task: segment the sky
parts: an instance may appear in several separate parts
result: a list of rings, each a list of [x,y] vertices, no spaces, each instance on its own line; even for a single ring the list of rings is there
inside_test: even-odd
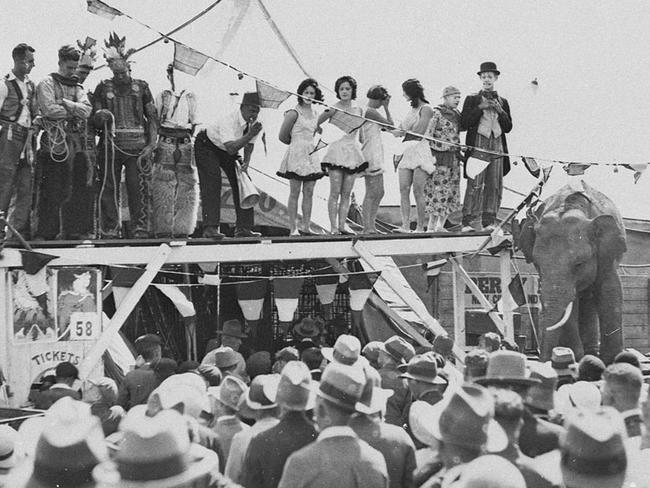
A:
[[[569,161],[642,163],[650,160],[647,131],[650,126],[650,61],[646,52],[650,41],[650,4],[644,1],[502,0],[483,1],[385,0],[262,0],[276,23],[305,66],[307,72],[330,90],[326,92],[326,102],[334,103],[333,82],[344,73],[354,76],[359,84],[359,104],[365,104],[365,92],[371,84],[382,83],[392,93],[391,109],[398,120],[409,110],[401,94],[401,82],[413,76],[421,80],[430,103],[438,104],[443,87],[455,84],[466,95],[481,88],[476,73],[481,61],[495,61],[502,73],[496,88],[510,103],[514,128],[508,138],[510,153]],[[0,42],[5,72],[11,68],[10,47],[24,41],[36,48],[36,65],[31,77],[37,81],[56,68],[56,51],[59,46],[90,36],[102,43],[112,29],[127,37],[127,46],[136,47],[156,38],[156,34],[124,16],[110,21],[86,12],[86,0],[3,0],[4,11],[13,13],[0,22]],[[223,0],[209,14],[176,35],[176,39],[286,89],[294,90],[305,76],[271,30],[255,0]],[[208,122],[233,105],[228,93],[255,89],[252,79],[238,80],[236,73],[210,61],[196,77],[179,74],[177,86],[197,92],[201,119]],[[631,170],[592,166],[582,178],[614,200],[626,218],[650,219],[650,170],[635,185]],[[160,31],[170,30],[209,5],[215,0],[106,0],[112,5]],[[148,81],[154,94],[166,87],[165,67],[173,59],[173,43],[160,43],[134,56],[133,76]],[[276,138],[283,111],[296,103],[292,98],[277,110],[265,110],[262,116],[268,136],[268,155],[257,149],[252,165],[273,175],[278,168],[285,148]],[[536,182],[519,163],[505,179],[505,186],[525,194]],[[558,165],[544,191],[546,196],[566,183],[579,184],[580,177],[568,177]],[[391,168],[386,174],[384,204],[395,205],[400,201],[396,177]],[[92,74],[87,83],[91,87],[111,73],[106,68]],[[509,190],[504,191],[504,206],[515,206],[521,197]],[[397,141],[386,135],[387,169]],[[324,180],[317,185],[317,194],[327,195],[327,184]],[[322,138],[332,140],[339,135],[328,127]],[[360,199],[364,192],[361,178],[354,187]],[[537,89],[530,83],[537,77]],[[237,15],[247,5],[240,19]]]

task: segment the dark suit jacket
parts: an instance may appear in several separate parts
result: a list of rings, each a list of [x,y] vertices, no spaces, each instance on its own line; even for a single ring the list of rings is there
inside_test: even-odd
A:
[[[464,102],[461,114],[461,131],[467,131],[466,138],[466,144],[469,146],[475,146],[477,131],[483,111],[478,107],[482,100],[482,95],[480,91],[479,93],[467,96]],[[501,138],[504,152],[508,152],[507,142],[505,134],[512,130],[512,120],[509,105],[507,100],[499,95],[499,100],[504,110],[505,114],[500,114],[498,119],[502,132]],[[506,175],[510,170],[510,162],[509,157],[504,157],[503,164],[503,175]]]
[[[290,455],[315,440],[317,435],[314,425],[310,422],[302,412],[287,412],[277,425],[256,435],[251,441],[243,463],[239,483],[246,488],[276,488],[281,478],[285,463]]]
[[[385,421],[390,424],[396,425],[401,427],[403,424],[403,419],[404,411],[410,399],[410,393],[405,379],[399,377],[400,373],[397,369],[383,368],[378,371],[381,378],[381,387],[385,389],[391,389],[394,393],[387,401],[387,405],[385,417]]]
[[[67,396],[71,397],[76,400],[81,400],[81,396],[79,392],[70,388],[51,388],[47,390],[39,393],[35,395],[35,408],[46,410],[53,404],[60,399]]]
[[[146,365],[128,372],[119,388],[117,403],[127,410],[136,405],[146,404],[150,394],[160,383],[152,369],[146,363]]]
[[[535,415],[526,407],[524,411],[524,422],[520,433],[519,446],[522,452],[529,457],[535,457],[558,448],[560,434],[564,431],[563,427],[552,423],[541,418]]]
[[[415,447],[409,436],[402,428],[383,422],[377,422],[364,415],[360,415],[353,418],[349,424],[360,438],[384,455],[387,467],[390,485],[391,488],[408,488],[413,486],[413,475],[416,467],[415,454]]]
[[[635,413],[624,418],[624,420],[627,432],[628,438],[634,437],[642,435],[642,430],[643,420],[640,415]]]
[[[278,488],[388,488],[388,477],[385,460],[381,453],[356,436],[346,435],[339,435],[318,440],[295,452],[288,459]]]

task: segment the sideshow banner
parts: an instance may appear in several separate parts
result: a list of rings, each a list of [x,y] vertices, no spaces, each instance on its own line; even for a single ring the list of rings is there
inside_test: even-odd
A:
[[[55,314],[56,309],[54,295],[56,277],[49,268],[44,267],[38,273],[31,275],[22,270],[14,270],[10,272],[10,290],[12,298],[13,336],[15,343],[54,342],[57,337],[56,331]]]
[[[95,268],[87,267],[70,267],[68,268],[59,268],[55,270],[56,275],[57,333],[57,340],[97,340],[101,333],[101,271]]]
[[[499,275],[479,273],[469,273],[471,278],[485,296],[492,304],[496,305],[501,298],[502,293],[501,280]],[[524,294],[529,308],[541,308],[541,304],[539,300],[539,277],[532,275],[522,276]],[[483,309],[482,305],[473,295],[468,287],[465,287],[465,305],[466,309]]]

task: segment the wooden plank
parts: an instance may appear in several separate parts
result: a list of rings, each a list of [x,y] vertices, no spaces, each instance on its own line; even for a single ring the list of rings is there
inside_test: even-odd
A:
[[[336,259],[358,257],[354,242],[362,242],[371,254],[378,256],[421,255],[454,252],[469,252],[475,250],[484,239],[479,235],[452,235],[447,237],[402,238],[404,237],[357,241],[349,238],[342,240],[329,239],[312,242],[274,242],[270,240],[254,240],[249,243],[223,243],[187,245],[172,248],[167,262],[171,264],[181,264],[201,262],[235,262],[297,260],[310,260],[316,257]],[[39,252],[60,256],[51,262],[48,266],[79,265],[109,265],[113,264],[134,265],[147,263],[158,250],[157,246],[107,247],[63,248],[39,248]],[[0,264],[4,268],[23,267],[18,249],[5,249]]]
[[[642,325],[647,326],[647,314],[643,313],[627,313],[623,312],[623,324],[637,325]]]
[[[385,314],[392,320],[397,323],[399,327],[407,333],[421,345],[424,346],[431,346],[431,343],[423,336],[410,324],[389,307],[385,301],[375,294],[371,293],[369,299],[374,306]]]
[[[462,256],[458,256],[455,261],[456,265],[452,266],[453,271],[452,278],[453,308],[454,339],[460,348],[466,348],[465,302],[464,293],[465,286],[460,274],[458,262],[462,266]]]
[[[5,326],[5,331],[4,340],[1,341],[0,348],[0,364],[5,374],[10,378],[9,366],[10,361],[9,356],[9,345],[13,339],[13,329],[11,325],[13,324],[13,307],[10,301],[9,282],[10,276],[6,269],[0,269],[0,319]],[[18,406],[11,402],[16,400],[15,397],[9,399],[9,406],[13,407]]]
[[[502,303],[507,303],[512,299],[509,291],[509,285],[511,281],[510,249],[506,249],[501,251],[499,256],[502,299]],[[504,336],[514,344],[514,333],[513,310],[503,310],[503,321],[505,325]]]

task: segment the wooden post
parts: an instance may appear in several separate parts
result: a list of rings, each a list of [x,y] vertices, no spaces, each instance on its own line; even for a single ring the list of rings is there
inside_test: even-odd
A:
[[[90,373],[100,359],[114,337],[118,332],[149,286],[167,259],[172,249],[166,244],[161,244],[157,252],[148,264],[143,274],[134,284],[118,307],[109,324],[95,344],[83,360],[79,368],[79,372],[81,379],[87,378]]]
[[[461,254],[452,261],[452,281],[453,293],[454,315],[454,338],[455,342],[459,347],[464,348],[466,347],[465,305],[465,284],[461,276],[457,264],[462,265],[463,259]]]
[[[512,299],[509,290],[509,285],[512,278],[511,276],[510,249],[505,249],[500,252],[500,268],[501,288],[502,304],[512,303]],[[513,318],[513,311],[508,309],[508,307],[504,307],[503,314],[503,320],[505,325],[504,336],[513,343],[515,343],[514,325]]]
[[[9,285],[7,280],[9,279],[7,268],[0,268],[0,319],[5,326],[5,328],[0,347],[0,365],[4,373],[5,378],[9,378],[9,373],[8,369],[10,361],[9,354],[9,345],[13,338],[13,307],[9,297]],[[9,405],[2,406],[15,406],[13,403],[13,398],[9,398]]]

